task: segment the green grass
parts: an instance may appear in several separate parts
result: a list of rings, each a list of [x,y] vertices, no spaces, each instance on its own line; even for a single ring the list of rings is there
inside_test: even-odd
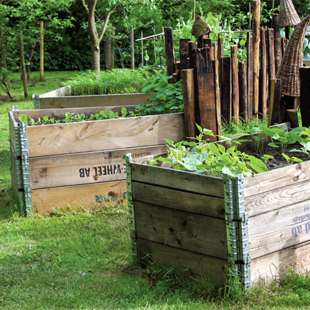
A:
[[[18,215],[15,199],[11,196],[9,136],[7,116],[7,109],[17,104],[20,109],[32,109],[32,99],[23,100],[22,96],[23,92],[19,74],[13,74],[11,80],[16,102],[5,102],[0,104],[0,285],[0,309],[156,309],[271,309],[310,309],[310,278],[293,273],[284,281],[278,282],[272,287],[257,287],[249,292],[243,292],[234,282],[224,287],[217,285],[215,281],[205,278],[191,279],[182,271],[171,268],[164,268],[157,264],[150,264],[144,269],[134,266],[131,259],[127,206],[109,207],[91,212],[86,210],[74,211],[56,211],[48,216],[38,216],[31,218],[23,218]],[[62,82],[72,79],[77,72],[46,72],[46,81],[40,82],[38,73],[33,73],[33,77],[29,84],[29,93],[41,94],[59,88]]]

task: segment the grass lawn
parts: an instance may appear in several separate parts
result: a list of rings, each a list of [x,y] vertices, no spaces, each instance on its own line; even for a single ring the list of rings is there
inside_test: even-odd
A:
[[[130,254],[130,244],[127,207],[123,205],[115,207],[109,207],[91,212],[86,210],[54,212],[48,216],[37,216],[29,219],[19,216],[16,202],[11,194],[9,136],[7,108],[11,109],[13,105],[18,105],[19,109],[33,109],[32,99],[25,100],[22,98],[23,92],[19,74],[13,74],[11,78],[12,89],[16,102],[0,102],[0,277],[0,309],[213,309],[310,309],[310,278],[294,274],[272,287],[255,288],[248,292],[243,292],[237,285],[229,284],[225,287],[218,286],[215,282],[206,278],[190,279],[181,271],[163,268],[158,265],[151,265],[145,269],[133,266]],[[62,86],[62,82],[68,81],[76,76],[76,72],[45,72],[45,82],[39,82],[39,72],[34,72],[28,85],[30,94],[42,94]]]

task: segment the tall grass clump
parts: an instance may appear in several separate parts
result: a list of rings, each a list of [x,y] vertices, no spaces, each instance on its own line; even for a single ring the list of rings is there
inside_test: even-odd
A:
[[[70,81],[71,90],[70,95],[74,96],[85,95],[96,95],[113,94],[136,93],[140,93],[143,87],[143,85],[146,79],[150,74],[147,69],[140,68],[136,70],[124,69],[114,69],[110,71],[103,71],[98,74],[95,72],[88,71],[80,74],[72,81]],[[63,86],[69,86],[67,84]]]

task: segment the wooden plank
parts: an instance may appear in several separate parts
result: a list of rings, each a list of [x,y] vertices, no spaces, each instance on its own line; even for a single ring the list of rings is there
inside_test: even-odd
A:
[[[276,78],[275,60],[274,53],[274,30],[269,28],[267,30],[267,35],[268,59],[268,77],[269,81]],[[269,96],[268,96],[270,99],[271,95],[271,83],[269,83]]]
[[[291,123],[291,127],[294,128],[299,127],[299,122],[297,109],[287,109],[285,112],[285,120]]]
[[[272,284],[275,280],[278,281],[283,277],[287,277],[291,270],[295,270],[299,274],[307,274],[310,267],[310,242],[305,242],[294,246],[254,259],[251,262],[251,279],[252,283],[257,283]]]
[[[298,203],[302,201],[310,199],[310,190],[309,192],[310,184],[310,180],[301,182],[287,186],[282,187],[260,194],[245,198],[245,202],[246,210],[250,216],[252,216],[266,212],[284,207],[288,204]]]
[[[244,120],[246,123],[248,120],[248,98],[247,81],[247,77],[246,66],[245,61],[241,60],[240,62],[239,60],[239,74],[240,94],[240,112],[239,110],[240,115]]]
[[[310,161],[306,161],[304,162],[273,170],[259,174],[257,174],[251,177],[246,177],[244,180],[245,196],[246,198],[255,195],[260,194],[277,189],[277,188],[287,186],[293,185],[297,183],[306,181],[310,179]]]
[[[306,200],[296,204],[290,204],[294,201],[289,201],[290,206],[287,206],[287,199],[285,207],[268,212],[249,218],[248,224],[249,232],[249,237],[250,255],[252,259],[266,255],[304,242],[309,241],[310,223],[310,200]]]
[[[197,133],[197,130],[195,118],[196,114],[195,105],[195,100],[194,69],[188,69],[182,71],[182,79],[183,93],[184,113],[185,135],[185,136],[187,140],[192,140],[188,138],[190,137],[196,137]]]
[[[31,183],[32,189],[46,188],[53,187],[86,184],[91,184],[111,181],[126,180],[126,165],[124,159],[127,153],[131,153],[133,159],[137,160],[139,158],[167,152],[166,145],[155,146],[136,148],[130,148],[118,150],[108,150],[97,152],[93,152],[73,154],[39,157],[30,158],[29,163],[30,167]]]
[[[166,139],[170,139],[174,141],[184,140],[185,136],[184,131],[184,117],[183,113],[177,113],[175,114],[159,115],[117,119],[90,121],[78,123],[73,123],[57,124],[41,126],[27,127],[29,152],[30,157],[67,154],[116,149],[122,149],[132,147],[138,147],[164,144]]]
[[[108,111],[110,110],[114,112],[118,112],[121,117],[121,111],[122,107],[116,106],[103,106],[99,107],[95,107],[77,108],[50,109],[25,110],[13,111],[13,115],[15,122],[19,122],[19,117],[23,114],[27,115],[36,120],[40,117],[41,119],[45,116],[48,116],[50,118],[55,118],[55,120],[64,119],[67,112],[75,114],[85,114],[88,118],[92,114],[100,113],[98,112],[103,111]],[[127,112],[135,111],[136,106],[126,106]]]
[[[214,63],[211,59],[211,54],[212,50],[209,48],[203,48],[194,50],[194,72],[195,86],[196,116],[197,114],[196,121],[202,128],[211,129],[216,136],[217,133],[216,111],[215,96],[214,67]],[[216,141],[216,137],[203,137],[206,139],[210,139],[210,141]]]
[[[126,181],[117,181],[113,182],[106,182],[102,183],[72,186],[52,188],[48,189],[40,189],[32,190],[32,198],[34,210],[35,213],[42,214],[50,213],[54,208],[65,209],[68,207],[75,209],[82,207],[88,209],[94,209],[116,204],[122,202],[126,203],[126,198],[127,186]]]
[[[178,248],[223,259],[227,259],[226,226],[225,220],[195,214],[157,206],[135,201],[134,206],[136,229],[136,237]]]
[[[222,219],[225,219],[225,204],[224,199],[208,196],[175,190],[141,183],[132,181],[132,186],[133,200],[168,208],[204,215],[210,216]]]
[[[228,124],[229,123],[231,122],[232,112],[232,96],[231,65],[231,58],[229,57],[223,57],[222,59],[221,57],[222,69],[222,83],[221,81],[222,88],[221,93],[222,97],[221,106],[222,115]]]
[[[165,44],[166,60],[167,72],[167,76],[171,76],[175,72],[174,69],[175,60],[174,43],[173,31],[172,27],[166,27],[164,28]],[[173,79],[169,79],[168,82],[171,83],[173,82]]]
[[[310,108],[310,67],[305,67],[307,68],[300,68],[300,84],[301,82],[300,89],[300,109],[302,120],[302,125],[306,127],[310,127],[310,111],[309,106]]]
[[[247,67],[248,81],[247,86],[248,84],[248,120],[252,119],[253,115],[253,102],[254,98],[253,89],[254,78],[253,73],[253,39],[250,32],[248,32],[247,35]]]
[[[262,116],[265,120],[267,116],[267,84],[268,86],[267,79],[267,57],[266,36],[266,30],[263,28],[261,28],[261,59],[260,76],[260,80],[259,107],[259,112]]]
[[[138,105],[147,102],[155,93],[148,94],[140,93],[135,93],[133,94],[124,94],[102,95],[76,96],[47,97],[42,97],[43,95],[39,96],[41,109],[47,109],[70,108],[86,107],[107,106],[123,106]]]
[[[143,165],[132,163],[132,180],[135,181],[169,188],[174,189],[196,193],[215,197],[224,198],[224,190],[223,179],[210,176],[203,175],[199,175],[194,173],[176,170],[168,168],[152,166]]]
[[[273,105],[270,105],[270,110],[272,106],[274,108],[270,117],[271,121],[271,125],[272,125],[276,123],[280,123],[285,120],[283,120],[283,109],[282,111],[283,105],[280,104],[282,96],[281,98],[282,83],[280,79],[276,80],[274,95],[274,100]]]
[[[70,95],[71,90],[71,86],[67,85],[69,86],[62,87],[58,89],[45,93],[39,96],[40,100],[42,98],[59,97]]]
[[[235,122],[238,126],[239,122],[239,94],[239,86],[238,65],[238,60],[237,55],[238,51],[238,47],[237,45],[233,45],[232,47],[231,45],[231,64],[232,84],[232,98],[233,114]]]
[[[199,254],[196,253],[175,248],[161,244],[138,238],[136,241],[137,245],[137,249],[139,257],[143,257],[147,253],[152,255],[156,260],[169,267],[173,267],[185,269],[189,269],[189,272],[194,275],[207,275],[211,276],[215,280],[224,283],[225,279],[225,275],[228,267],[227,261],[221,259]]]
[[[189,54],[188,43],[190,40],[191,39],[180,39],[180,68],[179,68],[181,73],[183,69],[189,69],[188,65],[189,61],[188,63]]]
[[[194,54],[193,50],[196,49],[196,43],[193,41],[189,41],[188,44],[188,50],[189,56],[188,63],[189,67],[187,68],[193,69],[194,67]]]

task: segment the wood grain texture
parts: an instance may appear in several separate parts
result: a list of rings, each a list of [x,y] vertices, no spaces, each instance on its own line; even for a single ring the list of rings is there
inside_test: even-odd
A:
[[[196,194],[150,185],[137,182],[132,182],[132,186],[133,200],[168,208],[204,215],[210,216],[222,219],[225,219],[225,204],[224,199],[212,197],[204,195]]]
[[[50,118],[55,118],[55,120],[64,119],[67,112],[77,114],[85,114],[88,118],[91,114],[95,114],[100,112],[101,111],[106,111],[110,110],[114,112],[118,112],[120,117],[121,115],[121,111],[122,107],[116,106],[102,106],[98,107],[75,108],[52,109],[48,109],[28,110],[24,110],[14,111],[13,114],[14,118],[16,122],[19,122],[19,117],[23,114],[25,114],[36,120],[40,117],[42,120],[44,116],[48,116]],[[136,106],[126,106],[127,112],[134,111]]]
[[[252,36],[250,32],[248,32],[247,35],[247,66],[248,84],[247,82],[248,88],[248,119],[252,118],[253,114],[253,103],[254,97],[253,90],[254,92],[253,84],[254,86],[253,66],[253,40]]]
[[[294,185],[300,182],[310,180],[310,160],[305,162],[296,164],[267,172],[255,175],[252,177],[248,177],[244,179],[245,195],[246,198],[255,195],[257,195],[283,187]]]
[[[310,268],[310,242],[306,242],[299,244],[258,258],[251,260],[251,279],[252,283],[261,283],[272,284],[274,280],[279,281],[282,277],[286,278],[290,270],[294,270],[298,273],[302,274],[306,274]]]
[[[249,216],[253,216],[259,214],[284,207],[290,204],[301,202],[310,199],[310,190],[309,192],[310,184],[310,180],[302,182],[284,187],[282,187],[257,195],[245,198],[246,211],[248,212]]]
[[[166,60],[167,72],[167,76],[169,76],[173,75],[175,68],[174,66],[175,62],[174,40],[174,39],[172,27],[165,27],[164,30],[165,42],[164,40],[165,46]],[[169,79],[168,81],[169,83],[173,83],[173,79]]]
[[[49,156],[30,158],[29,163],[30,167],[31,183],[32,189],[46,188],[53,187],[86,184],[91,184],[111,181],[122,180],[126,180],[126,167],[124,159],[127,153],[131,153],[133,159],[137,160],[139,158],[158,154],[165,153],[167,149],[166,145],[155,146],[136,148],[131,148],[119,150],[110,150],[99,152],[95,152],[72,154]]]
[[[238,64],[238,60],[237,56],[238,50],[238,46],[236,45],[232,45],[231,48],[231,65],[232,85],[232,97],[233,115],[235,119],[235,122],[238,126],[239,122],[239,109],[240,111],[239,105],[240,101],[239,92],[239,83]]]
[[[148,253],[153,255],[154,259],[169,267],[175,267],[185,269],[189,269],[190,274],[195,275],[208,275],[212,277],[215,281],[219,281],[223,283],[225,279],[225,274],[227,271],[228,265],[227,261],[217,258],[211,257],[180,249],[175,248],[161,244],[138,238],[136,241],[137,243],[137,247],[139,258]]]
[[[248,99],[247,80],[247,70],[246,66],[245,61],[241,60],[239,62],[239,74],[240,94],[240,103],[239,101],[240,108],[239,112],[241,117],[247,122],[248,120]]]
[[[116,119],[97,121],[90,121],[79,123],[71,123],[47,125],[43,126],[27,127],[29,151],[29,156],[32,157],[67,154],[116,149],[122,149],[132,147],[138,147],[164,144],[166,139],[170,139],[174,141],[179,141],[185,139],[184,126],[184,116],[182,112],[177,114],[146,116],[130,118]]]
[[[259,104],[259,111],[264,119],[267,117],[267,84],[268,86],[267,77],[267,57],[266,36],[266,30],[263,28],[261,28],[261,46],[260,50],[261,54],[260,78],[260,83]]]
[[[266,255],[310,240],[310,200],[307,200],[300,203],[294,204],[259,215],[250,218],[248,223],[249,235],[250,255],[252,259]]]
[[[49,93],[39,96],[40,101],[41,109],[48,109],[71,108],[85,107],[108,106],[123,106],[138,105],[144,103],[150,99],[155,93],[147,94],[142,93],[128,94],[99,95],[81,96],[59,96]],[[50,98],[45,96],[50,95]]]
[[[53,209],[65,209],[70,206],[74,209],[82,207],[88,209],[93,209],[116,204],[120,202],[126,202],[126,198],[127,186],[126,181],[117,181],[115,182],[107,182],[95,184],[61,187],[46,189],[38,189],[32,191],[32,196],[34,211],[35,213],[42,214],[50,213]]]
[[[206,195],[209,195],[215,197],[224,198],[224,190],[223,179],[209,176],[195,174],[190,172],[180,171],[168,168],[159,167],[137,164],[132,162],[132,180],[135,181],[169,188],[174,189]]]
[[[223,259],[227,259],[226,226],[225,220],[223,220],[196,214],[172,209],[164,208],[157,206],[136,201],[134,205],[136,228],[136,237],[182,249]]]
[[[230,121],[231,123],[232,111],[232,87],[231,66],[231,58],[229,57],[224,57],[222,58],[221,59],[221,69],[222,73],[221,74],[222,78],[221,85],[222,85],[221,92],[221,109],[223,117],[229,125]]]

